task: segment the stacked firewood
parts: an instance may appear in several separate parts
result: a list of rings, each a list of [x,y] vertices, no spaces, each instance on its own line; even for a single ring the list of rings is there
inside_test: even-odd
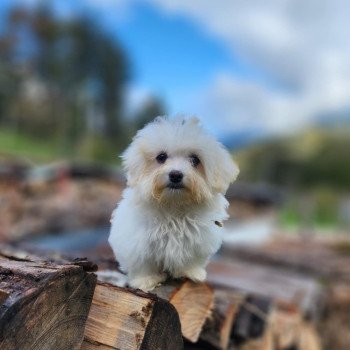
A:
[[[234,263],[223,260],[213,261],[209,266],[209,283],[194,283],[188,280],[170,281],[158,287],[151,294],[129,288],[125,284],[125,277],[115,262],[104,260],[99,271],[95,274],[97,266],[84,259],[67,260],[57,256],[42,258],[22,252],[2,248],[0,252],[0,348],[4,350],[53,349],[111,350],[116,349],[202,349],[281,350],[285,349],[316,350],[320,347],[312,320],[304,318],[316,296],[305,281],[295,281],[290,277],[288,286],[292,289],[294,300],[287,295],[274,295],[263,286],[254,292],[245,290],[239,285],[243,278],[238,276]],[[266,282],[274,289],[274,281]]]
[[[314,327],[314,321],[317,316],[315,312],[322,295],[313,280],[297,276],[274,273],[265,284],[258,280],[267,278],[259,271],[253,271],[247,266],[243,267],[237,262],[220,258],[211,262],[208,267],[208,283],[194,283],[188,280],[168,282],[164,285],[158,287],[152,292],[157,296],[167,301],[174,306],[180,319],[181,329],[185,349],[230,349],[253,350],[285,350],[289,349],[304,350],[317,350],[321,348],[317,334]],[[105,337],[99,337],[105,325],[104,321],[107,310],[111,310],[109,304],[95,292],[86,328],[83,349],[102,349],[98,346],[106,345],[108,349],[128,349],[114,339],[112,343],[105,343]],[[98,274],[98,287],[114,295],[111,299],[116,300],[125,292],[125,288],[119,287],[125,285],[125,277],[118,269],[117,265],[105,259]],[[176,337],[167,338],[167,344],[158,349],[171,349]],[[144,318],[142,307],[132,315],[138,315],[140,319]],[[99,318],[101,330],[96,330],[96,322]],[[122,321],[125,328],[125,319],[121,317]],[[106,307],[106,311],[101,310]],[[115,325],[115,321],[110,322]]]

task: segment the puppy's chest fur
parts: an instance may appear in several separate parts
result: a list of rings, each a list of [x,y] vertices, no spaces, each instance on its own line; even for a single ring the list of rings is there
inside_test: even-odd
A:
[[[213,254],[218,248],[221,242],[221,235],[214,223],[209,217],[205,218],[193,214],[189,215],[174,216],[170,215],[154,215],[148,226],[149,248],[150,257],[155,261],[159,269],[173,273],[176,269],[180,269],[184,266],[197,261],[205,261],[209,255]]]

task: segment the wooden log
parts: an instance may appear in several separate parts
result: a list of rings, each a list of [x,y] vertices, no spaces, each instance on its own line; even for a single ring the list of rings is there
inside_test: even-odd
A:
[[[258,293],[263,296],[279,301],[280,300],[295,305],[309,318],[316,318],[317,312],[322,301],[323,297],[322,291],[318,281],[313,278],[302,275],[280,270],[279,269],[226,258],[218,258],[208,264],[207,270],[208,274],[208,280],[213,286],[223,288],[232,289],[236,289],[251,293]]]
[[[29,349],[42,350],[79,349],[83,339],[85,324],[90,307],[97,276],[84,270],[84,267],[71,264],[60,265],[48,262],[30,261],[26,259],[8,258],[0,255],[0,296],[2,303],[0,300],[0,349],[5,350]]]
[[[214,299],[214,291],[205,283],[195,283],[189,280],[183,280],[174,280],[168,281],[160,286],[155,288],[152,292],[158,296],[170,302],[175,308],[179,315],[181,324],[182,334],[184,338],[191,342],[197,342],[206,320],[210,315],[213,307]],[[101,281],[105,281],[117,286],[126,286],[126,278],[116,267],[111,270],[98,271],[98,279]]]
[[[214,290],[214,308],[211,316],[207,320],[203,328],[200,338],[203,341],[209,344],[216,349],[229,349],[231,333],[235,319],[238,313],[239,307],[243,303],[245,298],[243,294],[236,291]]]
[[[285,270],[294,271],[298,273],[311,275],[322,279],[341,280],[350,281],[350,272],[349,265],[350,261],[349,254],[345,254],[347,245],[346,237],[342,244],[342,237],[326,237],[316,236],[311,238],[305,239],[305,237],[294,235],[296,236],[281,236],[262,245],[251,245],[230,247],[226,246],[221,250],[222,254],[228,257],[234,256],[237,259],[259,265],[268,265],[273,267],[277,266]]]
[[[85,331],[85,338],[81,350],[109,350],[113,349],[126,350],[143,349],[141,350],[156,349],[165,349],[174,350],[183,349],[183,342],[181,334],[181,327],[178,315],[174,307],[168,302],[157,297],[156,295],[126,288],[123,288],[106,283],[98,282],[95,291],[92,304]]]
[[[19,261],[43,264],[53,263],[57,265],[68,265],[81,266],[85,272],[97,272],[98,268],[97,264],[86,258],[65,257],[61,254],[52,252],[49,254],[44,255],[36,250],[34,254],[32,251],[24,250],[8,245],[0,245],[0,258],[5,258],[9,260]]]

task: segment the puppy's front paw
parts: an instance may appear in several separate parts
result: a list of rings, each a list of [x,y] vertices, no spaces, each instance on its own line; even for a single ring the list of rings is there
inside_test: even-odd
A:
[[[183,275],[188,278],[195,282],[201,282],[205,281],[207,274],[205,269],[201,267],[193,267],[193,268],[186,270]]]
[[[149,291],[153,290],[158,284],[166,280],[166,274],[155,274],[157,275],[137,276],[136,276],[130,279],[129,283],[131,287],[140,289],[146,292]]]

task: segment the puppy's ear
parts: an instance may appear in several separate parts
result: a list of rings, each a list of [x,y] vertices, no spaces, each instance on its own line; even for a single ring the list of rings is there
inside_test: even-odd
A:
[[[138,146],[137,138],[134,138],[133,142],[129,146],[123,153],[121,156],[122,160],[123,167],[126,172],[127,176],[127,182],[128,186],[133,186],[139,181],[142,176],[144,167],[144,161],[142,153],[139,149],[139,144]]]
[[[215,191],[222,193],[226,192],[230,184],[235,181],[239,173],[239,169],[237,165],[234,161],[229,153],[223,146],[219,145],[215,158],[214,166],[212,170],[212,186]]]

